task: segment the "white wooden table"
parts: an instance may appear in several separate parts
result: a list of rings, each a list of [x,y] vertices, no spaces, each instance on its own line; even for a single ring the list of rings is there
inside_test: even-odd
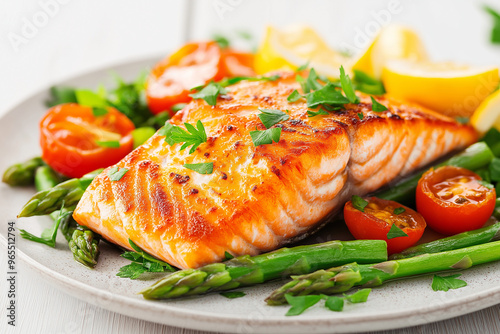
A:
[[[26,1],[1,1],[0,9],[0,115],[35,91],[64,78],[98,67],[154,54],[165,54],[183,42],[185,23],[183,12],[186,5],[182,0],[152,0],[145,2],[126,0],[93,1],[75,0],[58,0],[57,11],[54,6],[46,21],[29,36],[23,36],[23,30],[26,20],[33,22],[34,17],[46,9],[39,4],[51,1],[30,0]],[[331,1],[319,0],[303,2],[293,2],[278,0],[215,0],[196,3],[193,9],[195,17],[190,35],[199,38],[207,37],[214,32],[229,32],[238,27],[259,34],[267,21],[281,26],[296,21],[307,21],[320,31],[329,42],[338,46],[352,45],[354,38],[370,24],[377,23],[373,14],[388,9],[388,1]],[[103,333],[200,333],[194,331],[160,325],[128,317],[101,309],[64,294],[48,283],[42,280],[25,264],[20,261],[18,280],[18,328],[7,328],[3,313],[0,322],[0,333],[98,334]],[[457,2],[452,0],[438,1],[426,0],[415,2],[400,0],[401,11],[391,14],[389,22],[403,22],[419,30],[434,59],[451,59],[475,63],[499,64],[500,50],[487,44],[489,21],[479,8],[484,1]],[[500,333],[500,304],[488,309],[458,318],[406,329],[391,331],[386,333]],[[2,310],[6,304],[6,285],[2,277],[0,287],[0,303]],[[1,249],[1,272],[6,273],[5,249]],[[26,39],[16,47],[12,40],[13,33]],[[225,10],[217,9],[217,4],[226,3]]]

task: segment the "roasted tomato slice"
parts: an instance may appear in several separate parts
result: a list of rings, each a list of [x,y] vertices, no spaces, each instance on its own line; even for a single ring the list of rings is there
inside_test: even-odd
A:
[[[384,240],[387,242],[389,254],[398,253],[413,245],[420,239],[424,232],[426,225],[424,218],[417,212],[396,202],[372,197],[363,199],[369,203],[364,207],[363,211],[353,205],[352,201],[347,202],[344,208],[344,218],[348,228],[352,235],[357,239],[369,239]],[[402,236],[388,239],[388,234],[394,224],[408,236]]]
[[[254,63],[254,54],[250,53],[236,51],[231,49],[227,49],[223,51],[223,59],[225,72],[226,76],[232,77],[239,76],[255,76],[255,73],[253,65]]]
[[[418,212],[422,214],[428,224],[433,230],[445,234],[450,235],[481,228],[491,216],[495,207],[496,193],[494,188],[490,188],[482,184],[480,176],[473,172],[463,168],[451,166],[445,166],[437,169],[432,169],[425,173],[419,181],[416,193],[416,203]]]
[[[40,143],[42,150],[42,159],[56,171],[70,177],[80,177],[87,173],[99,168],[104,168],[116,163],[132,150],[133,142],[131,131],[135,128],[133,123],[124,115],[115,109],[110,107],[106,109],[107,113],[101,116],[94,116],[91,108],[73,103],[58,105],[50,109],[40,122]]]
[[[222,51],[216,42],[201,42],[199,43],[188,43],[174,53],[157,64],[151,72],[147,80],[146,93],[149,108],[155,114],[165,111],[171,112],[169,108],[178,103],[185,103],[191,100],[189,96],[191,88],[206,84],[211,81],[217,81],[221,79],[226,75],[223,60]]]

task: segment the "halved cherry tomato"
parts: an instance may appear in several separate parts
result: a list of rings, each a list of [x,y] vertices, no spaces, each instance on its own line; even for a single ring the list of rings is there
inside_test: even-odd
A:
[[[222,51],[216,42],[200,42],[198,43],[188,43],[171,55],[158,63],[151,72],[147,80],[146,93],[149,109],[156,114],[165,111],[170,112],[170,107],[178,103],[185,103],[191,100],[189,96],[191,89],[198,86],[207,84],[208,82],[221,80],[226,74],[224,68]]]
[[[254,54],[250,53],[236,51],[231,49],[227,49],[223,51],[223,59],[225,68],[224,68],[226,76],[234,77],[235,76],[255,76],[255,72],[253,67],[254,61]]]
[[[444,166],[435,170],[431,169],[422,176],[418,184],[416,194],[416,203],[418,212],[422,214],[430,227],[434,230],[441,233],[449,235],[477,229],[482,227],[491,216],[495,207],[496,193],[494,188],[490,189],[479,182],[481,180],[480,176],[473,172],[463,168],[451,166]]]
[[[40,122],[40,142],[43,160],[58,172],[70,177],[80,177],[87,173],[99,168],[107,167],[119,161],[133,149],[133,142],[131,131],[135,128],[133,123],[124,115],[115,109],[108,106],[106,115],[100,116],[94,116],[92,108],[72,103],[55,106],[50,109]],[[116,147],[104,147],[106,146],[118,146]]]
[[[412,246],[420,239],[424,232],[426,225],[424,218],[417,212],[396,202],[372,197],[364,198],[368,203],[363,212],[353,206],[352,201],[347,202],[344,208],[344,218],[347,226],[352,235],[357,239],[365,239],[386,240],[389,254],[398,253]],[[388,240],[387,235],[394,224],[408,235],[389,239]],[[399,208],[403,208],[405,212],[397,213]]]

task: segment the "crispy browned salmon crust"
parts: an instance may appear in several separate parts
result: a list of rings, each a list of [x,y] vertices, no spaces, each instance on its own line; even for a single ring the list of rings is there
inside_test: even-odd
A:
[[[283,73],[281,79],[273,82],[243,82],[229,87],[227,95],[220,96],[214,108],[201,100],[195,100],[174,116],[170,122],[181,126],[185,122],[193,124],[202,119],[209,139],[190,155],[189,150],[179,151],[180,143],[170,147],[158,133],[115,165],[130,170],[118,181],[111,181],[106,170],[94,179],[73,214],[76,220],[111,241],[127,248],[129,238],[146,251],[180,268],[192,268],[223,260],[225,250],[235,256],[270,251],[316,228],[325,217],[339,209],[354,194],[363,195],[417,169],[454,150],[466,147],[478,138],[473,129],[423,108],[394,101],[386,97],[379,97],[378,101],[389,108],[386,112],[373,112],[370,97],[359,93],[362,103],[347,105],[344,111],[332,112],[327,116],[308,117],[305,100],[289,103],[286,99],[293,90],[302,91],[293,74]],[[255,147],[248,132],[265,129],[258,117],[258,108],[288,110],[290,120],[278,124],[282,129],[281,140],[277,143]],[[187,163],[214,162],[214,173],[204,176],[182,166]]]

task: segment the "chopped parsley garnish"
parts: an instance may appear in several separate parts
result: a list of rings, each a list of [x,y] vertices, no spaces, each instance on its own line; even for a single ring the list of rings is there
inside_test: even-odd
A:
[[[128,169],[126,168],[120,168],[116,166],[114,166],[109,170],[107,174],[109,177],[111,181],[119,181],[128,171]]]
[[[395,208],[393,212],[396,215],[398,215],[405,212],[406,211],[405,208],[401,207],[397,207],[399,208]]]
[[[240,298],[245,296],[247,295],[243,292],[241,291],[229,291],[225,292],[221,292],[220,295],[229,299],[230,299]]]
[[[171,108],[172,111],[176,112],[182,110],[186,105],[186,103],[180,103],[173,105]]]
[[[309,61],[304,64],[300,66],[296,69],[297,72],[306,70],[309,66],[310,62]]]
[[[68,217],[71,217],[73,212],[71,211],[63,211],[61,208],[59,215],[57,219],[50,228],[44,229],[40,238],[22,229],[19,230],[22,238],[32,241],[44,244],[51,247],[55,247],[56,239],[58,228],[62,220]]]
[[[325,307],[331,311],[340,312],[343,310],[345,301],[352,303],[362,303],[366,302],[372,289],[362,289],[350,295],[343,294],[343,297],[335,296],[328,296],[323,294],[317,295],[293,296],[289,294],[285,294],[285,298],[291,307],[286,314],[286,316],[293,316],[302,314],[306,310],[316,304],[323,299],[325,300]]]
[[[318,111],[314,111],[310,110],[307,111],[308,117],[314,117],[320,115],[328,115],[330,114],[326,111],[320,108]]]
[[[453,274],[455,275],[444,276],[434,275],[433,278],[432,285],[432,289],[435,291],[445,291],[445,292],[451,289],[456,289],[461,288],[467,286],[466,282],[457,278],[461,276],[461,274]]]
[[[302,97],[300,93],[296,90],[295,90],[287,97],[287,101],[292,103],[297,101]]]
[[[106,108],[107,107],[107,103],[106,99],[99,95],[89,90],[75,90],[75,95],[79,105],[91,107],[94,116],[97,117],[106,115],[108,112]]]
[[[268,130],[270,128],[274,125],[280,122],[285,121],[289,119],[289,115],[286,113],[280,110],[268,109],[264,109],[258,108],[261,112],[258,116],[261,121]]]
[[[372,110],[375,112],[382,112],[387,110],[389,109],[385,106],[376,101],[376,99],[372,96],[370,96],[372,103]]]
[[[250,131],[250,135],[254,144],[254,146],[258,146],[268,144],[272,144],[274,140],[274,142],[278,143],[279,142],[282,130],[282,129],[278,127],[276,128],[272,128],[262,131],[260,130]]]
[[[285,297],[288,303],[291,307],[286,314],[286,316],[294,316],[302,314],[306,310],[312,306],[316,304],[322,299],[322,295],[313,295],[297,296],[293,296],[289,294],[285,294]]]
[[[391,228],[387,234],[387,238],[388,240],[400,237],[408,237],[408,235],[401,229],[395,224],[393,223],[391,227]]]
[[[490,7],[485,5],[483,7],[486,12],[490,14],[493,19],[493,26],[490,35],[490,39],[491,43],[496,44],[500,44],[500,15],[497,11]]]
[[[272,75],[270,76],[258,76],[254,77],[248,76],[239,76],[230,78],[226,78],[222,80],[217,82],[220,86],[225,87],[236,84],[237,83],[241,81],[275,81],[279,79],[281,75]]]
[[[189,152],[191,154],[195,151],[198,146],[207,141],[207,137],[205,129],[201,121],[199,119],[196,124],[196,128],[192,125],[188,123],[184,123],[186,130],[167,122],[163,128],[159,130],[159,134],[165,137],[165,141],[171,146],[177,143],[183,143],[180,149],[181,151],[190,146],[192,146]]]
[[[359,98],[356,96],[354,87],[348,75],[346,75],[343,66],[341,66],[340,69],[340,81],[342,89],[350,103],[359,103]]]
[[[339,297],[335,296],[327,296],[326,300],[325,301],[325,307],[332,311],[336,312],[340,312],[343,311],[344,305],[344,298]]]
[[[363,120],[364,116],[363,113],[357,113],[358,116],[360,120]]]
[[[234,258],[234,256],[228,252],[226,250],[224,254],[225,260],[229,260]]]
[[[120,142],[118,141],[96,141],[96,144],[102,147],[113,148],[119,148],[120,146]]]
[[[213,36],[213,40],[218,44],[220,48],[225,49],[229,47],[230,46],[230,42],[228,38],[222,35],[216,34],[214,35]]]
[[[200,91],[189,95],[190,96],[194,99],[202,99],[208,104],[212,106],[215,106],[217,101],[217,97],[221,94],[226,94],[227,90],[218,83],[212,82],[207,85],[207,86],[203,87]]]
[[[188,164],[184,164],[183,167],[194,171],[200,174],[212,174],[213,172],[213,162],[208,162],[210,163],[202,163]]]
[[[353,195],[351,199],[352,204],[354,208],[362,212],[364,212],[365,207],[370,203],[361,197],[356,195]]]
[[[311,68],[309,72],[309,74],[306,80],[306,84],[308,88],[308,93],[309,91],[310,90],[317,90],[322,88],[323,86],[322,84],[317,81],[321,78],[319,78],[314,68]]]
[[[385,94],[385,89],[382,82],[370,76],[364,72],[357,70],[353,70],[354,74],[353,83],[356,89],[364,93],[368,94],[377,95],[381,95]]]
[[[307,108],[313,108],[318,106],[322,104],[325,105],[329,105],[335,107],[343,107],[343,105],[349,103],[349,100],[345,97],[342,94],[330,81],[325,86],[320,89],[311,92],[306,95],[307,103]]]
[[[124,252],[121,256],[133,262],[128,265],[121,267],[116,275],[123,278],[137,279],[140,275],[146,272],[172,272],[176,270],[172,266],[165,262],[157,259],[148,254],[138,247],[133,241],[129,239],[129,243],[134,251],[130,251]]]

